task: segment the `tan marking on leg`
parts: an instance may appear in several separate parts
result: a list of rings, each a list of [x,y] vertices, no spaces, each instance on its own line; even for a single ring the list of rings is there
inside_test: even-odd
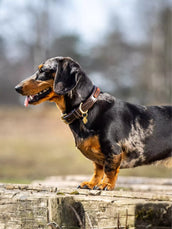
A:
[[[95,163],[93,163],[94,167],[94,172],[92,177],[89,182],[82,182],[80,185],[81,188],[85,188],[83,187],[86,186],[86,188],[91,189],[95,188],[93,187],[95,186],[102,180],[104,173],[103,168],[104,167]]]
[[[100,187],[98,188],[102,190],[104,189],[109,190],[113,190],[115,186],[119,171],[120,167],[120,165],[115,171],[107,172],[106,171],[105,176],[102,182],[103,183],[100,183],[98,187]]]
[[[104,190],[113,190],[115,186],[116,182],[120,167],[121,160],[122,160],[123,155],[122,153],[118,155],[115,155],[112,161],[112,165],[110,162],[110,165],[111,171],[105,171],[105,176],[103,180],[97,187],[97,189]],[[105,162],[106,164],[106,161]]]

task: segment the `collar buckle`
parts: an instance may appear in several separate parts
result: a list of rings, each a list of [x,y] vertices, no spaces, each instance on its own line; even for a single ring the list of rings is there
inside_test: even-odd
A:
[[[82,119],[83,123],[85,124],[89,121],[88,120],[87,118],[89,109],[94,105],[97,100],[97,96],[98,97],[100,93],[100,89],[99,88],[94,86],[94,87],[93,91],[91,95],[85,102],[81,102],[78,108],[77,108],[73,110],[68,114],[63,114],[61,118],[66,124],[70,124],[77,119],[83,118]],[[84,107],[86,110],[85,112],[83,109]]]
[[[89,110],[83,111],[82,108],[83,103],[81,102],[79,106],[79,111],[81,112],[82,116],[82,117],[89,112],[87,111]]]

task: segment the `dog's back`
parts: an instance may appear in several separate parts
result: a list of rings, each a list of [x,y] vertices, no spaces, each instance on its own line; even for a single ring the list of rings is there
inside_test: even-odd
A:
[[[127,136],[119,142],[122,148],[123,148],[125,156],[120,168],[129,168],[147,164],[152,164],[159,163],[164,161],[166,166],[172,166],[171,160],[170,159],[172,155],[172,107],[168,106],[141,106],[125,103],[125,106],[128,108],[124,110],[126,111],[125,118],[131,117],[126,121],[124,123],[131,126]]]

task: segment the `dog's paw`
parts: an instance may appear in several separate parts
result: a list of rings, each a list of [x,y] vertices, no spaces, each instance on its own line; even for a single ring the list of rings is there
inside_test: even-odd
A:
[[[110,191],[114,189],[114,185],[113,185],[109,183],[101,183],[98,185],[94,186],[94,188],[92,189],[97,190],[101,190]]]
[[[90,182],[83,182],[76,188],[84,189],[88,189],[92,190],[94,187],[96,185]]]

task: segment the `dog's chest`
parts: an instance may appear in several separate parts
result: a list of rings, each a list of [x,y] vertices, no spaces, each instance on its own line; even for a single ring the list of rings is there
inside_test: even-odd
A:
[[[104,163],[105,158],[103,152],[102,154],[101,149],[99,141],[98,136],[94,135],[96,136],[92,136],[85,139],[79,139],[76,141],[76,145],[77,147],[83,154],[85,156],[89,159],[97,163],[98,164],[103,165]]]

